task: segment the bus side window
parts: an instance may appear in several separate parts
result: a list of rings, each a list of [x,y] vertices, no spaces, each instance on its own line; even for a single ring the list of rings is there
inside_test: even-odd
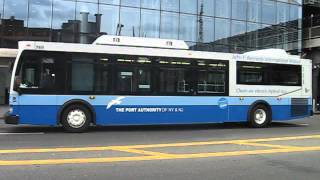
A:
[[[94,60],[89,57],[81,56],[74,56],[72,60],[71,75],[71,91],[76,92],[93,92],[94,88],[94,66],[93,61]]]
[[[131,57],[122,57],[117,59],[116,78],[116,93],[125,94],[125,93],[132,94],[150,94],[151,92],[151,61],[149,58],[145,57],[129,56]]]
[[[55,84],[55,75],[56,77],[54,66],[55,60],[52,58],[42,58],[41,63],[41,69],[42,71],[40,77],[39,88],[46,89],[53,89]]]
[[[21,85],[20,83],[20,88],[26,88],[37,87],[38,83],[36,81],[36,76],[37,68],[36,66],[32,67],[25,67],[24,65],[23,73],[23,77]]]
[[[216,94],[225,94],[226,92],[226,88],[227,84],[226,82],[228,69],[227,71],[227,65],[225,62],[215,61],[198,60],[197,65],[198,65],[198,69],[197,73],[198,77],[197,84],[197,93],[202,95],[203,94],[213,95]]]
[[[191,62],[189,60],[181,59],[169,59],[163,58],[158,61],[160,73],[159,74],[160,81],[159,82],[159,89],[161,94],[165,95],[176,94],[185,95],[190,93],[193,92],[192,72],[190,70],[191,66]]]
[[[20,61],[17,68],[15,84],[15,88],[20,88],[22,92],[33,94],[49,94],[56,93],[56,91],[62,92],[64,91],[65,73],[65,56],[59,55],[55,52],[45,51],[31,51],[27,50],[22,53]]]

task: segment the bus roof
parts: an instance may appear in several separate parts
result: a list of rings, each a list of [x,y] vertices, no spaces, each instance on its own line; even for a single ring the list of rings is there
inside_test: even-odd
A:
[[[19,51],[28,50],[57,51],[64,52],[77,52],[92,53],[109,54],[128,55],[151,56],[156,57],[191,58],[195,59],[230,60],[244,61],[261,62],[268,63],[291,64],[300,64],[302,59],[298,56],[288,55],[285,51],[281,50],[262,50],[250,52],[243,54],[237,54],[217,52],[210,52],[200,51],[186,50],[183,46],[183,41],[174,41],[181,45],[181,49],[171,48],[165,48],[159,47],[162,45],[153,45],[153,47],[146,47],[150,42],[142,46],[133,45],[139,41],[137,40],[135,43],[131,43],[129,46],[125,45],[115,45],[110,42],[104,41],[106,38],[110,41],[119,41],[115,39],[119,36],[102,36],[101,40],[97,39],[93,44],[65,43],[50,42],[30,41],[23,41],[19,42]],[[141,39],[140,43],[148,41],[153,41],[153,39],[147,38],[140,38]],[[159,44],[167,42],[169,40],[162,40]],[[128,39],[132,39],[125,36],[124,40],[128,38]],[[138,38],[134,38],[135,39],[140,39]],[[120,38],[120,42],[122,41]]]

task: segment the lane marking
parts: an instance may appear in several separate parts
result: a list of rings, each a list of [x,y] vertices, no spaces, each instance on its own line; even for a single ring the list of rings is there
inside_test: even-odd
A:
[[[300,126],[309,126],[309,124],[305,123],[301,124],[297,124]]]
[[[255,143],[262,142],[281,141],[295,140],[310,139],[320,138],[320,135],[308,135],[306,136],[302,136],[282,137],[268,138],[254,139],[250,139],[236,140],[216,141],[200,142],[180,143],[159,144],[141,145],[136,145],[124,146],[122,147],[133,148],[153,148],[172,147],[177,147],[192,146],[211,145],[233,144],[244,142],[251,142]]]
[[[161,153],[162,152],[147,151],[139,149],[135,149],[121,148],[112,148],[112,150],[120,151],[125,152],[139,154],[153,156],[170,156],[173,154]]]
[[[51,148],[42,148],[16,149],[0,150],[0,154],[26,153],[37,153],[60,152],[69,152],[92,151],[99,151],[110,150],[119,148],[126,149],[135,149],[154,148],[177,147],[195,146],[212,145],[236,144],[241,143],[255,143],[264,142],[283,141],[296,140],[311,139],[320,138],[320,135],[306,135],[308,136],[304,136],[282,137],[273,138],[251,139],[236,140],[216,141],[199,142],[179,143],[158,144],[138,145],[134,145],[112,146],[90,147],[79,147],[73,148],[73,147]]]
[[[109,146],[105,147],[88,147],[70,148],[52,148],[34,149],[16,149],[0,150],[0,154],[7,154],[24,153],[40,153],[57,152],[73,152],[90,151],[100,151],[111,150],[111,147],[107,147]]]
[[[38,132],[34,133],[0,133],[0,135],[41,135],[46,133],[43,132]]]
[[[242,143],[237,143],[235,144],[241,145],[254,146],[263,147],[278,148],[286,149],[295,148],[300,148],[302,147],[295,146],[279,145],[259,143],[247,142],[240,142]]]
[[[184,159],[204,158],[213,157],[239,156],[244,155],[248,155],[267,154],[297,152],[316,151],[320,151],[320,146],[316,146],[314,147],[303,147],[299,148],[279,149],[258,150],[244,151],[221,152],[207,153],[185,154],[170,154],[170,156],[164,156],[160,155],[156,156],[149,156],[127,157],[121,157],[99,158],[89,158],[67,159],[57,159],[35,160],[28,160],[6,161],[0,161],[0,166],[8,166],[31,165],[45,165],[68,164],[76,164],[99,163],[106,163],[119,162],[142,161],[161,160]]]

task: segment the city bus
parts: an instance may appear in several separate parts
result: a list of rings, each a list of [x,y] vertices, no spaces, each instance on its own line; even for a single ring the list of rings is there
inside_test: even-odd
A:
[[[68,132],[84,132],[91,126],[165,125],[222,123],[227,122],[246,122],[250,127],[259,128],[266,127],[273,121],[283,121],[307,117],[312,115],[312,91],[311,80],[312,64],[310,60],[287,54],[284,50],[266,50],[256,51],[240,54],[196,51],[188,50],[188,46],[184,41],[146,38],[110,36],[106,35],[100,37],[92,44],[85,44],[27,41],[19,42],[19,49],[12,73],[10,93],[10,110],[5,117],[5,123],[10,124],[18,124],[56,126],[61,126]]]

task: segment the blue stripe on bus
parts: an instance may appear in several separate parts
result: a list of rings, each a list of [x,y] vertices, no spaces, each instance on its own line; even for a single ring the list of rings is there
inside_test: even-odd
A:
[[[94,106],[97,115],[96,120],[97,125],[144,125],[167,124],[187,124],[210,123],[233,122],[242,122],[247,121],[247,114],[250,106],[230,106],[222,110],[220,106],[145,106],[130,106],[118,105],[108,109],[104,106]],[[20,124],[45,125],[50,125],[54,126],[57,125],[57,113],[61,106],[34,105],[32,106],[26,105],[28,106],[14,106],[14,112],[18,112],[20,119]],[[272,106],[272,118],[274,121],[278,121],[294,119],[291,115],[291,107],[287,105],[288,106]],[[140,111],[155,111],[153,112],[137,112],[140,107]],[[309,110],[311,110],[312,106],[309,106]],[[151,108],[161,108],[157,110]],[[123,107],[125,112],[119,112],[123,110]],[[169,107],[172,111],[172,112],[168,110]],[[294,118],[302,118],[303,116]],[[116,111],[118,107],[118,111],[117,113]],[[308,116],[309,114],[304,115]]]
[[[121,105],[126,105],[130,106],[135,105],[160,105],[158,106],[167,105],[217,105],[221,99],[226,99],[229,106],[230,105],[250,105],[254,102],[258,100],[263,100],[272,105],[291,105],[291,98],[283,98],[279,100],[275,97],[245,97],[241,101],[239,97],[215,97],[197,96],[193,97],[183,96],[123,96],[124,97],[121,101]],[[107,106],[108,103],[122,96],[96,96],[92,101],[88,96],[61,95],[58,96],[50,95],[23,95],[19,97],[19,105],[63,105],[65,102],[76,99],[80,99],[88,102],[92,105],[97,106]],[[311,105],[312,103],[311,98],[309,98],[308,104]]]

